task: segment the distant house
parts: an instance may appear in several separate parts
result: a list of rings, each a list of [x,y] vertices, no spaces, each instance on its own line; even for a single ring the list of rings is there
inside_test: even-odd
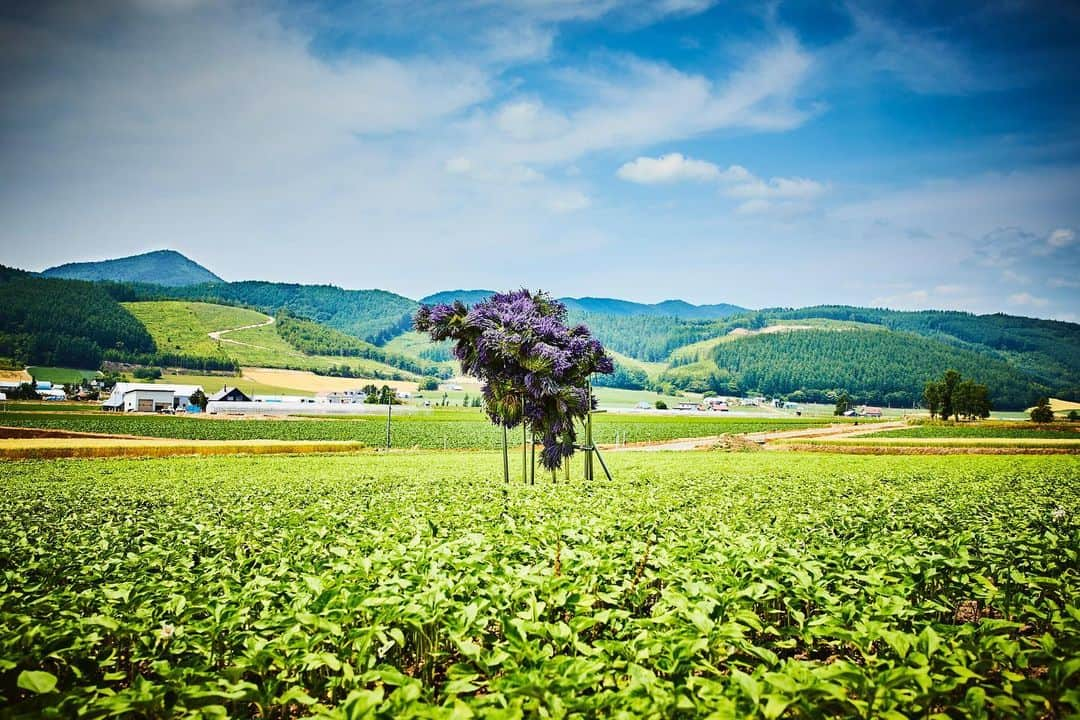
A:
[[[800,406],[796,403],[792,402],[782,402],[782,409],[794,410],[798,410]]]
[[[636,408],[643,410],[651,409],[654,406],[645,401],[637,402]]]
[[[226,386],[208,398],[208,401],[219,402],[250,402],[251,398],[237,388]]]
[[[335,391],[327,393],[324,397],[326,402],[332,404],[348,404],[365,403],[367,395],[363,390],[346,390],[342,391]]]
[[[871,417],[882,417],[883,413],[881,407],[865,406],[861,409],[860,413],[862,416]]]
[[[697,403],[691,402],[681,402],[675,405],[675,410],[697,410],[699,406]]]
[[[197,391],[202,391],[202,386],[141,383],[116,383],[109,396],[102,404],[102,409],[108,411],[139,412],[159,412],[189,406],[191,396]]]

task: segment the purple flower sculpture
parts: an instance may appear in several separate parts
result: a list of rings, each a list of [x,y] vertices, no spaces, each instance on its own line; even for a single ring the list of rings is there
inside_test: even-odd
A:
[[[451,340],[464,373],[482,380],[486,411],[493,423],[512,429],[523,422],[542,441],[541,463],[548,469],[558,469],[564,459],[573,455],[576,436],[573,420],[583,420],[593,408],[593,400],[589,391],[589,377],[594,373],[613,373],[613,361],[585,325],[567,328],[565,306],[545,293],[523,290],[495,294],[470,308],[460,302],[421,307],[415,315],[414,326],[419,331],[428,333],[433,341]]]

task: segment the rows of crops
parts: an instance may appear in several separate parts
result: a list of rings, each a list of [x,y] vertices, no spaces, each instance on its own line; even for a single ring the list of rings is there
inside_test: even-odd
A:
[[[615,483],[504,486],[496,453],[166,460],[0,463],[0,705],[13,716],[185,715],[376,717],[759,717],[1064,717],[1080,711],[1080,466],[1071,458],[917,458],[698,453],[612,456]]]
[[[1026,438],[1057,439],[1080,439],[1080,423],[1037,424],[1028,422],[1024,423],[929,424],[924,424],[877,433],[873,437],[940,438],[962,437],[967,438]]]
[[[385,417],[377,416],[359,419],[245,420],[218,420],[177,416],[128,415],[118,414],[59,414],[0,412],[0,425],[197,440],[354,440],[373,445],[385,444]],[[783,429],[823,426],[827,421],[806,419],[710,418],[605,414],[596,416],[594,434],[599,443],[637,442]],[[402,416],[394,417],[392,424],[392,443],[398,447],[445,448],[495,448],[501,444],[502,433],[479,412]],[[510,438],[515,442],[521,441],[518,435]]]

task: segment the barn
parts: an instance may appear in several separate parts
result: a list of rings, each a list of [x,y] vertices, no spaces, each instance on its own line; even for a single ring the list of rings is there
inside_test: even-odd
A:
[[[183,385],[140,383],[116,383],[109,396],[102,404],[102,409],[108,411],[137,412],[160,412],[164,410],[173,410],[179,407],[186,407],[190,402],[191,395],[203,388],[196,385]]]
[[[251,398],[237,388],[226,386],[208,398],[208,401],[215,402],[251,402]]]

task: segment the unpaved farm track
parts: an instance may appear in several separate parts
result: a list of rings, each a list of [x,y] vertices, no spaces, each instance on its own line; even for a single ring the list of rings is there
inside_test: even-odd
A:
[[[213,340],[270,352],[276,352],[273,349],[258,345],[235,340],[223,337],[225,334],[272,325],[275,323],[275,319],[269,315],[265,322],[248,325],[240,327],[209,332],[208,335]],[[297,356],[304,356],[299,352],[293,352]]]
[[[849,423],[835,424],[825,427],[751,433],[739,436],[746,440],[770,449],[770,442],[788,439],[804,438],[827,439],[858,436],[893,429],[908,427],[905,421],[891,421],[861,426],[855,426]],[[707,450],[722,442],[724,436],[708,436],[655,442],[634,443],[617,447],[609,445],[599,447],[606,452],[643,452]]]

